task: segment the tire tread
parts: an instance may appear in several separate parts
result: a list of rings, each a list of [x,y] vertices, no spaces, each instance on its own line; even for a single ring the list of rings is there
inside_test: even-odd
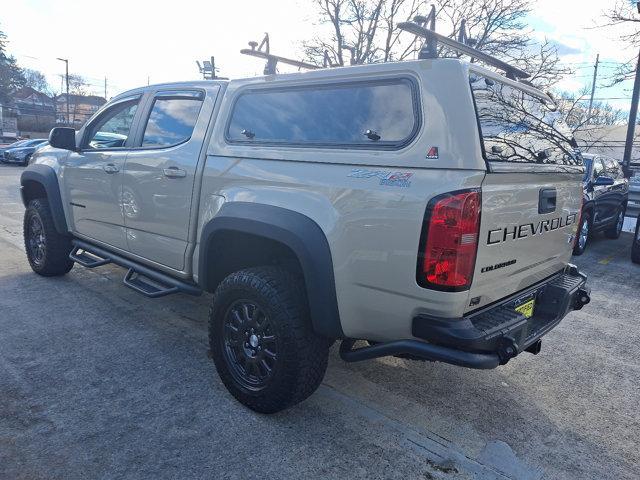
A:
[[[32,269],[36,273],[43,276],[60,276],[69,272],[72,268],[74,263],[69,257],[72,247],[71,240],[69,236],[61,234],[56,230],[49,203],[46,198],[35,198],[29,202],[24,216],[23,229],[23,236],[27,258]],[[44,265],[40,266],[36,265],[30,257],[27,241],[27,226],[28,220],[32,214],[38,215],[41,221],[46,239],[46,248]]]
[[[301,402],[313,393],[321,383],[327,366],[329,341],[313,332],[309,318],[307,302],[301,279],[289,271],[279,267],[264,266],[245,269],[231,274],[220,285],[216,291],[209,312],[209,341],[215,364],[222,381],[235,398],[253,410],[262,413],[274,413]],[[284,368],[280,369],[280,378],[274,378],[275,388],[267,387],[264,394],[249,394],[236,384],[227,368],[216,333],[220,327],[225,306],[238,290],[254,292],[257,296],[266,300],[274,318],[271,320],[278,323],[278,334],[283,342],[278,346],[284,350],[278,355],[284,355]]]

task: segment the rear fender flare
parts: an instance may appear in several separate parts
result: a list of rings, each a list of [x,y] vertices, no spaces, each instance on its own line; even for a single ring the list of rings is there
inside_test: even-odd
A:
[[[282,244],[290,249],[297,258],[303,273],[313,329],[319,334],[331,338],[344,338],[339,316],[331,251],[326,236],[320,226],[307,216],[285,208],[267,205],[244,202],[231,202],[223,205],[219,213],[203,227],[200,238],[200,253],[198,259],[198,280],[202,289],[209,291],[214,290],[218,282],[215,271],[216,255],[209,247],[218,233],[231,231],[265,238]]]

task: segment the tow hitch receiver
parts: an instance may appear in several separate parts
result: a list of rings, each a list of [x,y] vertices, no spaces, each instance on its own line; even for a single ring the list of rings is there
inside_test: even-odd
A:
[[[585,288],[586,287],[582,287],[578,290],[573,307],[576,310],[580,310],[584,306],[590,303],[590,294],[589,289]]]
[[[525,351],[534,355],[537,355],[541,350],[541,345],[542,341],[543,340],[539,339],[538,340],[525,349]]]

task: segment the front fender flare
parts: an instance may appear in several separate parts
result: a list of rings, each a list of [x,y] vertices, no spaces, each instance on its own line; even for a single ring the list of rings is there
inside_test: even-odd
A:
[[[223,205],[219,213],[203,227],[200,240],[200,253],[198,263],[198,278],[201,288],[210,291],[215,287],[214,275],[210,270],[215,269],[216,259],[208,247],[217,233],[233,231],[266,238],[287,246],[296,256],[300,264],[304,278],[313,329],[319,334],[331,338],[344,338],[339,316],[331,251],[325,234],[318,224],[307,216],[285,208],[267,205],[244,202],[232,202]]]
[[[68,234],[68,228],[64,212],[58,180],[54,169],[49,166],[41,164],[32,164],[22,172],[20,181],[21,187],[21,195],[24,206],[27,207],[29,199],[27,188],[31,182],[39,184],[44,189],[52,214],[55,227],[59,234]]]

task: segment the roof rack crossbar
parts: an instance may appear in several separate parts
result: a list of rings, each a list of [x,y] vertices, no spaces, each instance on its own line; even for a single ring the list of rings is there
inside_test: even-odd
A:
[[[530,78],[530,74],[495,57],[485,53],[462,42],[468,40],[464,27],[462,27],[458,38],[463,41],[458,41],[437,33],[432,28],[426,28],[424,25],[430,20],[431,26],[435,26],[435,13],[433,5],[429,17],[417,17],[412,21],[399,23],[398,28],[418,36],[426,39],[426,43],[420,54],[420,58],[437,58],[437,44],[438,42],[462,54],[468,55],[482,62],[495,67],[505,72],[507,78],[514,80]]]
[[[300,68],[311,69],[319,69],[319,66],[312,64],[271,54],[269,44],[269,36],[267,32],[260,44],[254,41],[249,42],[250,49],[242,49],[239,53],[267,60],[264,70],[264,75],[276,74],[276,68],[278,63],[282,63]],[[325,63],[328,59],[328,55],[325,55]]]

